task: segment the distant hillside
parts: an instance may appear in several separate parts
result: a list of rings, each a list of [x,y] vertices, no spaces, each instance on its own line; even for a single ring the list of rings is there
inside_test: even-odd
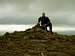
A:
[[[1,32],[0,30],[0,36],[4,35],[5,33],[6,32]]]
[[[36,23],[37,21],[37,19],[31,18],[17,18],[19,19],[13,18],[3,18],[1,19],[0,20],[0,24],[23,24],[21,25],[26,24],[32,24],[33,22]],[[6,20],[5,21],[5,19],[6,19]]]
[[[0,37],[0,56],[75,56],[75,36],[65,36],[67,35],[63,36],[65,35],[60,35],[56,33],[51,34],[50,32],[45,32],[47,31],[43,30],[36,25],[37,26],[32,27],[34,28],[28,29],[25,31],[16,31],[12,33],[7,33],[4,35]]]

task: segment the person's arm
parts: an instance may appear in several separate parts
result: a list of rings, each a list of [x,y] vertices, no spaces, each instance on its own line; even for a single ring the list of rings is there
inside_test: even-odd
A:
[[[40,24],[41,17],[39,18],[38,19],[38,24]]]

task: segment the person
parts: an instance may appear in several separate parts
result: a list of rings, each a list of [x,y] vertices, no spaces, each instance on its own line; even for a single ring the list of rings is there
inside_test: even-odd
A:
[[[52,34],[52,24],[49,19],[49,18],[45,16],[45,13],[42,13],[42,16],[38,18],[38,24],[42,26],[44,30],[48,31],[47,28],[48,26],[49,28],[49,30]]]

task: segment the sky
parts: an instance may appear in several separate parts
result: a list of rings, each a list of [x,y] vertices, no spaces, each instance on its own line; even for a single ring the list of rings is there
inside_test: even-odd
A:
[[[0,24],[36,24],[38,20],[38,19],[41,15],[43,11],[44,12],[46,13],[46,17],[47,15],[51,21],[53,25],[57,26],[58,25],[63,26],[67,25],[65,26],[69,26],[73,27],[71,26],[75,27],[75,0],[0,0]]]

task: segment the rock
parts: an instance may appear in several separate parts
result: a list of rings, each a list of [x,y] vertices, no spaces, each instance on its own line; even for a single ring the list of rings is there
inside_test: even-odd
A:
[[[12,33],[7,33],[4,35],[0,37],[0,56],[75,56],[75,38],[71,38],[74,37],[75,37],[75,36],[70,37],[72,36],[66,36],[60,35],[56,33],[51,34],[51,33],[46,31],[41,28],[40,27],[39,25],[35,25],[33,28],[29,29],[28,29],[25,31],[16,31]]]

